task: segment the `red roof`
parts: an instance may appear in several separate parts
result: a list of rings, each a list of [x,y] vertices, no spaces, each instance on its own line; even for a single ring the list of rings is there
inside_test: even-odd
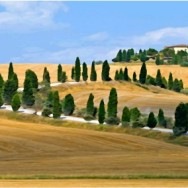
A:
[[[164,47],[167,48],[173,48],[178,47],[176,48],[181,47],[179,48],[183,47],[187,47],[188,49],[188,45],[184,44],[180,44],[178,45],[166,46]]]

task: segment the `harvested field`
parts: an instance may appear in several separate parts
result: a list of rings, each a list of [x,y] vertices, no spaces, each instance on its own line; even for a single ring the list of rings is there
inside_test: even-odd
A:
[[[102,132],[72,128],[59,127],[40,124],[27,123],[9,120],[2,117],[0,127],[0,136],[1,140],[0,147],[0,176],[22,176],[41,175],[52,176],[50,175],[82,177],[97,176],[126,176],[130,175],[141,176],[139,175],[154,176],[187,176],[188,172],[188,151],[186,147],[170,144],[155,140],[126,134]]]

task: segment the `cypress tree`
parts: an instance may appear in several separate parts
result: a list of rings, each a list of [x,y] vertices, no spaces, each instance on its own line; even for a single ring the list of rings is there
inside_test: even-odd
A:
[[[121,62],[122,60],[122,50],[120,49],[117,54],[116,59],[115,57],[116,61],[117,62]]]
[[[130,116],[131,120],[132,121],[138,121],[140,117],[141,114],[138,108],[137,107],[130,109],[131,118]]]
[[[53,96],[53,113],[52,111],[54,120],[55,118],[59,118],[61,116],[61,112],[62,112],[59,98],[59,94],[58,91],[54,91]]]
[[[52,110],[53,106],[53,101],[54,95],[53,97],[54,93],[53,91],[50,91],[48,94],[45,104],[45,107]]]
[[[87,103],[86,109],[87,115],[89,115],[93,116],[94,114],[95,109],[94,104],[94,95],[91,93],[89,96]]]
[[[3,95],[2,88],[0,88],[0,107],[4,104]]]
[[[0,89],[3,88],[4,84],[4,80],[1,74],[0,75]]]
[[[75,105],[73,96],[70,94],[69,94],[65,96],[64,103],[64,109],[63,110],[65,115],[72,115],[75,109]]]
[[[6,104],[11,104],[12,97],[13,97],[17,90],[17,86],[15,81],[12,79],[8,80],[7,80],[4,85],[3,98]]]
[[[71,72],[71,79],[74,80],[75,78],[75,69],[76,68],[72,67]]]
[[[181,78],[179,82],[180,86],[180,89],[184,89],[184,87],[182,79]]]
[[[162,109],[159,109],[158,116],[157,115],[158,124],[161,125],[166,128],[167,124],[166,119],[165,121],[164,113]]]
[[[103,100],[100,101],[98,116],[98,120],[100,124],[103,124],[105,119],[105,105]]]
[[[61,64],[58,65],[57,74],[57,81],[61,82],[62,81],[62,77],[63,71]]]
[[[140,56],[140,61],[143,63],[145,63],[147,59],[146,54],[143,52]]]
[[[18,86],[19,88],[18,78],[16,73],[14,73],[12,79],[15,83],[15,89],[17,92]]]
[[[168,89],[171,90],[173,89],[173,77],[171,72],[169,73],[168,84]]]
[[[90,80],[92,81],[96,81],[97,79],[97,73],[95,69],[95,63],[93,60],[91,68]]]
[[[161,63],[159,55],[157,55],[155,62],[156,65],[160,65]]]
[[[121,123],[122,121],[122,126],[123,126],[127,125],[128,121],[129,123],[130,121],[131,114],[129,108],[125,106],[123,109]]]
[[[177,135],[177,136],[187,132],[188,130],[188,110],[187,105],[183,104],[185,103],[180,103],[177,107],[175,111],[175,124],[173,130],[175,135]]]
[[[16,111],[20,108],[21,104],[20,98],[17,92],[13,97],[11,103],[11,104],[13,111]]]
[[[130,62],[131,57],[130,50],[128,50],[126,56],[126,62]]]
[[[145,84],[147,75],[147,71],[145,62],[143,62],[140,72],[139,76],[139,80],[141,84]]]
[[[124,80],[124,73],[122,68],[120,68],[119,76],[119,80]]]
[[[109,98],[107,111],[107,115],[108,117],[112,117],[116,118],[117,116],[117,105],[118,103],[117,92],[115,88],[112,88],[110,92]]]
[[[129,81],[128,71],[127,67],[125,67],[124,72],[124,79],[125,81]]]
[[[62,83],[66,82],[67,78],[66,72],[64,71],[63,70],[62,75],[61,81]]]
[[[109,81],[112,79],[109,77],[110,67],[107,60],[106,59],[103,63],[102,68],[102,80],[105,81]]]
[[[180,92],[181,88],[179,80],[176,78],[173,83],[173,88],[172,89],[177,92]]]
[[[48,84],[52,83],[50,81],[50,76],[49,72],[45,66],[43,74],[43,82],[47,82]]]
[[[122,62],[126,62],[126,54],[127,54],[125,49],[124,51],[123,49],[122,58]]]
[[[32,88],[37,90],[38,88],[38,80],[37,76],[35,72],[29,69],[28,69],[25,74],[25,77],[31,80]]]
[[[156,81],[156,85],[162,87],[163,83],[161,74],[160,69],[157,70]]]
[[[136,72],[133,72],[133,81],[136,82],[137,82],[137,77]]]
[[[82,71],[83,69],[82,74],[83,81],[87,81],[88,77],[88,70],[87,65],[84,61],[83,66]]]
[[[119,80],[119,72],[120,71],[116,70],[114,80],[117,80],[115,81]]]
[[[150,112],[149,116],[148,117],[147,125],[149,128],[153,128],[157,125],[157,121],[155,117],[153,112]]]
[[[75,63],[75,81],[78,82],[80,81],[81,68],[80,67],[80,61],[79,57],[77,57]]]
[[[35,98],[33,93],[32,84],[30,79],[26,77],[24,83],[24,88],[22,96],[22,103],[27,106],[33,106],[35,102]]]
[[[13,63],[11,62],[9,63],[8,76],[8,80],[12,79],[14,74],[14,72]]]

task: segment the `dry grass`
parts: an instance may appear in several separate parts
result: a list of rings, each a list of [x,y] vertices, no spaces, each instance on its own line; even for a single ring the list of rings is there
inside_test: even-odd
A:
[[[25,176],[41,174],[45,175],[72,176],[127,176],[131,175],[138,176],[142,175],[151,176],[187,176],[188,161],[187,157],[188,151],[186,147],[170,144],[152,139],[120,133],[101,132],[72,128],[49,126],[43,124],[19,122],[11,120],[1,117],[0,132],[1,141],[0,148],[0,154],[1,158],[0,163],[0,176],[8,175]]]
[[[188,183],[188,180],[181,180],[177,179],[169,180],[157,180],[153,179],[149,180],[117,180],[93,180],[87,179],[85,180],[1,180],[0,185],[2,187],[126,187],[175,187],[187,187]]]

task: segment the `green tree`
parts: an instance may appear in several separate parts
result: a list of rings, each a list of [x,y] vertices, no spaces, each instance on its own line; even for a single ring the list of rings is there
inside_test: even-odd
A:
[[[119,80],[124,80],[124,73],[122,68],[120,68],[119,75]]]
[[[0,108],[4,103],[3,96],[3,92],[1,87],[0,89]]]
[[[52,111],[53,105],[54,92],[52,91],[50,91],[47,96],[47,98],[45,102],[45,108],[51,109]]]
[[[62,77],[61,81],[62,83],[66,82],[67,78],[66,72],[64,70],[62,73]]]
[[[28,69],[25,74],[25,78],[26,77],[31,80],[32,88],[37,90],[38,88],[38,80],[37,76],[35,72],[29,69]]]
[[[101,77],[102,75],[102,80],[105,81],[110,81],[111,79],[109,76],[110,71],[110,67],[107,60],[106,59],[103,63],[102,68],[102,73]]]
[[[50,80],[50,76],[49,72],[45,66],[43,73],[43,82],[50,84],[51,83]]]
[[[187,105],[188,107],[187,103],[186,106],[184,103],[180,103],[177,107],[175,111],[175,123],[173,129],[174,134],[177,136],[181,135],[182,134],[187,132],[188,130],[188,109]]]
[[[75,70],[74,65],[71,70],[71,79],[74,80],[75,78]]]
[[[117,70],[116,69],[114,80],[116,80],[116,81],[120,79],[119,75],[119,71]]]
[[[21,101],[19,96],[17,92],[13,97],[11,103],[11,104],[13,111],[17,111],[20,107],[21,105]]]
[[[13,97],[17,90],[17,87],[15,81],[12,79],[8,80],[7,80],[4,85],[3,98],[6,104],[11,104],[12,97]]]
[[[13,63],[11,62],[9,63],[8,76],[8,80],[12,79],[14,74],[14,72]]]
[[[53,109],[52,114],[53,112],[53,118],[55,119],[60,117],[61,115],[62,109],[61,111],[61,106],[59,98],[59,94],[58,91],[54,91],[53,96]]]
[[[141,114],[138,108],[137,107],[133,107],[135,108],[130,109],[130,113],[131,117],[130,116],[131,121],[138,121],[141,115]]]
[[[91,93],[89,96],[87,103],[86,110],[87,115],[89,115],[93,116],[94,114],[95,109],[94,104],[94,95]]]
[[[78,82],[80,81],[81,69],[80,65],[80,61],[79,57],[77,57],[75,63],[75,81]]]
[[[107,109],[107,116],[110,117],[116,118],[117,116],[117,109],[118,101],[117,92],[115,88],[112,88],[109,95],[109,99]]]
[[[157,125],[157,121],[155,117],[153,112],[150,112],[149,116],[148,117],[147,125],[149,128],[153,128]]]
[[[182,80],[181,78],[179,82],[180,86],[180,89],[184,89],[184,85]]]
[[[73,96],[71,94],[67,94],[69,95],[66,95],[64,100],[63,111],[65,115],[72,115],[75,109],[75,105]]]
[[[33,106],[35,102],[35,99],[32,87],[32,84],[30,79],[26,77],[24,83],[24,89],[22,95],[22,101],[23,105],[29,106]]]
[[[123,50],[122,55],[122,62],[125,62],[126,61],[126,57],[127,55],[126,50]]]
[[[147,55],[152,56],[154,56],[158,54],[158,51],[156,49],[150,48],[147,50]]]
[[[139,80],[141,84],[145,84],[147,75],[147,70],[145,62],[142,64],[142,65],[139,76]]]
[[[131,114],[129,108],[125,106],[123,109],[121,123],[122,121],[122,126],[124,126],[128,125],[128,124],[130,121]]]
[[[147,75],[146,82],[146,84],[151,85],[156,85],[156,79],[149,75]]]
[[[4,84],[4,80],[1,74],[0,75],[0,89],[3,88]]]
[[[171,72],[169,73],[168,84],[168,89],[171,90],[173,89],[173,77]]]
[[[131,53],[129,49],[126,54],[126,62],[130,62],[131,57]]]
[[[125,81],[129,81],[128,70],[127,66],[126,68],[125,66],[124,73],[124,79]]]
[[[98,120],[100,124],[103,124],[105,119],[105,107],[104,100],[101,100],[100,102],[98,114]]]
[[[155,62],[156,65],[160,65],[161,63],[161,61],[159,55],[157,55]]]
[[[164,113],[162,109],[159,109],[158,116],[157,115],[158,124],[166,128],[167,127],[167,123],[165,117],[164,118]]]
[[[15,83],[15,89],[17,92],[18,86],[19,88],[18,78],[16,73],[14,73],[12,79]]]
[[[181,88],[181,86],[179,80],[176,78],[173,83],[173,88],[172,89],[177,92],[180,92]]]
[[[133,72],[133,81],[136,82],[137,82],[137,77],[136,72]]]
[[[57,81],[61,82],[62,80],[62,75],[63,71],[62,66],[61,64],[58,65],[57,74]]]
[[[122,60],[122,50],[120,49],[117,54],[116,58],[115,58],[111,61],[117,62],[121,62]]]
[[[143,63],[145,63],[148,59],[145,53],[143,52],[140,56],[140,61]]]
[[[157,70],[156,81],[156,85],[162,87],[163,83],[161,74],[160,69]]]
[[[95,69],[95,61],[93,61],[92,64],[91,69],[90,80],[92,81],[96,81],[97,79],[97,73]]]
[[[88,77],[88,71],[87,64],[84,62],[82,66],[83,66],[82,71],[83,69],[82,74],[83,81],[87,81]]]

